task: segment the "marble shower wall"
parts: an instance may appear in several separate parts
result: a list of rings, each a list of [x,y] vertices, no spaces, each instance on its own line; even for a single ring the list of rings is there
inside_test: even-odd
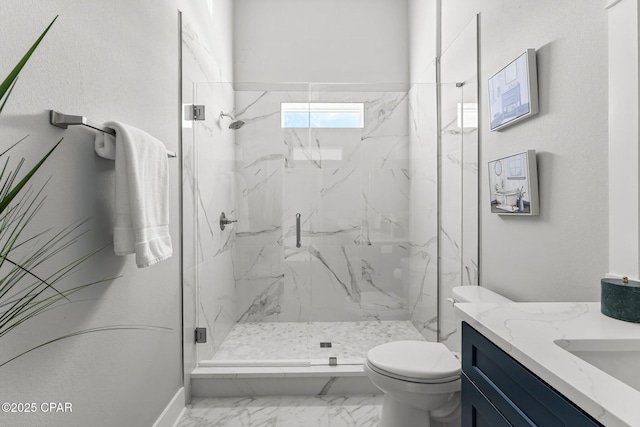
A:
[[[441,74],[442,78],[440,111],[441,115],[440,141],[441,147],[440,196],[440,207],[441,217],[439,235],[440,266],[439,267],[440,341],[455,351],[459,350],[458,324],[452,306],[446,300],[452,296],[452,287],[478,284],[478,142],[478,118],[477,114],[478,100],[477,53],[477,20],[475,16],[448,48],[443,51],[441,58]],[[455,83],[462,83],[461,87]]]
[[[185,370],[189,372],[195,367],[197,360],[210,359],[235,322],[235,285],[233,271],[232,247],[234,240],[233,226],[221,232],[218,224],[220,213],[224,211],[229,217],[235,215],[234,136],[227,123],[220,123],[219,116],[220,111],[232,111],[234,103],[233,87],[223,79],[225,59],[214,52],[208,40],[202,39],[194,24],[183,16],[182,31],[183,112],[182,133],[183,180],[183,299],[185,318]],[[194,104],[204,104],[206,108],[206,121],[192,121],[190,107]],[[193,331],[195,326],[207,327],[207,343],[193,345]]]
[[[409,119],[411,181],[410,196],[410,290],[409,305],[412,323],[427,340],[436,342],[438,337],[438,159],[437,102],[437,87],[435,83],[435,67],[431,67],[425,74],[431,78],[431,83],[414,84],[409,91]]]
[[[302,90],[291,90],[281,87],[266,91],[236,90],[236,117],[245,121],[245,126],[236,132],[236,168],[238,184],[238,224],[234,249],[237,298],[236,320],[243,322],[266,321],[408,320],[409,213],[408,106],[406,91],[367,91],[360,88],[345,90],[319,84]],[[363,102],[365,106],[365,129],[283,129],[280,125],[280,103],[285,102]],[[301,249],[295,246],[296,213],[301,215]]]
[[[420,75],[420,82],[413,84],[409,92],[409,135],[411,156],[411,189],[410,194],[411,229],[410,299],[411,321],[427,340],[440,341],[453,350],[459,350],[456,318],[451,304],[447,302],[453,287],[465,285],[478,285],[478,147],[477,112],[478,98],[477,67],[477,21],[475,17],[443,52],[440,59],[440,82],[436,85],[436,65],[432,62]],[[436,102],[439,87],[440,103]]]
[[[196,243],[199,327],[207,327],[207,343],[198,344],[199,360],[210,359],[236,322],[236,296],[233,261],[233,247],[235,239],[235,227],[231,224],[221,231],[219,222],[222,211],[227,217],[236,218],[236,196],[234,131],[228,128],[230,121],[228,117],[220,117],[220,112],[228,113],[233,110],[234,100],[234,92],[231,84],[224,82],[207,82],[195,84],[195,102],[206,106],[205,121],[194,121],[195,147],[194,152],[197,166],[195,170],[197,219],[196,224]]]

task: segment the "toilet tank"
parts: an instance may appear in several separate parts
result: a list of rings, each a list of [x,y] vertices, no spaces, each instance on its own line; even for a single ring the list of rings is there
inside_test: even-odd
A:
[[[455,303],[461,303],[468,302],[472,303],[493,302],[513,302],[513,301],[494,292],[486,288],[479,286],[471,285],[469,286],[462,286],[454,287],[452,290],[453,299]]]

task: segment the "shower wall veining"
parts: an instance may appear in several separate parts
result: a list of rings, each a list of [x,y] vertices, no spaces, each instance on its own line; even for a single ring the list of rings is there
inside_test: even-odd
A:
[[[183,289],[184,381],[186,400],[190,399],[190,374],[199,360],[211,355],[235,323],[235,297],[232,261],[233,227],[221,232],[218,223],[221,211],[231,216],[235,211],[234,144],[234,134],[225,127],[221,127],[217,117],[221,111],[231,111],[234,107],[233,91],[229,82],[233,73],[232,48],[232,0],[207,2],[209,7],[196,13],[184,13],[182,19],[181,37],[182,43],[182,95],[183,213]],[[206,121],[193,121],[189,107],[194,104],[206,104]],[[207,343],[195,345],[194,332],[195,327],[207,327]],[[185,12],[198,5],[189,3],[185,5]]]
[[[236,229],[235,266],[238,311],[236,317],[239,322],[294,321],[409,320],[408,288],[409,242],[408,238],[410,182],[407,125],[407,92],[313,90],[309,92],[277,91],[236,91],[236,108],[238,115],[246,124],[236,135],[236,168],[238,180],[238,224]],[[280,123],[280,103],[305,101],[337,102],[363,102],[365,109],[365,129],[282,129]],[[301,213],[301,248],[295,246],[295,215]]]
[[[465,98],[462,90],[449,82],[443,90],[447,103],[440,112],[447,121],[447,130],[438,136],[435,69],[436,44],[430,34],[421,30],[423,22],[436,21],[435,3],[418,0],[408,1],[399,12],[394,33],[406,28],[412,54],[403,71],[379,63],[375,66],[394,84],[368,81],[366,71],[359,85],[340,80],[330,84],[306,83],[284,84],[292,60],[287,49],[281,49],[286,28],[295,28],[295,7],[319,14],[325,6],[316,2],[288,3],[288,16],[279,18],[279,34],[259,33],[250,23],[270,12],[257,1],[244,0],[235,4],[234,38],[235,60],[234,75],[253,79],[249,81],[225,81],[219,71],[200,75],[194,86],[194,100],[207,106],[207,116],[204,122],[193,122],[193,156],[187,159],[190,172],[184,186],[195,189],[194,220],[190,224],[195,240],[193,275],[185,275],[185,284],[195,283],[198,326],[208,328],[208,342],[197,346],[198,360],[210,359],[236,322],[350,321],[359,320],[410,320],[427,340],[441,340],[456,349],[455,321],[452,310],[445,301],[454,285],[477,284],[477,224],[471,224],[477,217],[477,182],[468,179],[477,173],[477,141],[463,151],[463,132],[455,126],[458,102],[477,102],[476,95]],[[283,129],[280,124],[281,102],[363,102],[365,106],[365,129]],[[354,70],[340,61],[319,61],[315,56],[304,64],[297,62],[296,82],[316,76],[322,70],[332,77],[354,76]],[[374,21],[386,22],[383,7],[366,9],[369,13],[325,36],[324,43],[337,46],[360,25],[364,34]],[[460,64],[459,59],[470,53],[453,48],[449,56],[453,65],[445,69],[453,81],[475,78],[475,52]],[[247,52],[258,44],[270,60],[258,68],[249,66]],[[388,44],[377,54],[407,59],[406,43],[400,39],[396,45]],[[298,45],[314,50],[312,30],[298,34]],[[239,221],[221,232],[217,223],[221,211]],[[362,56],[364,64],[373,64],[365,39],[352,54]],[[301,213],[301,248],[295,248],[295,214]],[[231,117],[220,117],[220,111],[246,123],[240,130],[228,130]],[[407,25],[414,12],[422,18]],[[468,195],[464,202],[460,195],[464,185]],[[263,43],[268,37],[275,37],[279,42]],[[465,93],[478,92],[472,84]],[[440,152],[439,141],[447,143]],[[185,48],[190,55],[195,47]]]

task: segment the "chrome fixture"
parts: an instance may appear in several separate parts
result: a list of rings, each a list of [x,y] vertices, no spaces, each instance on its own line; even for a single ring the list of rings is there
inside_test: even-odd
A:
[[[220,229],[223,230],[225,229],[226,225],[228,225],[232,223],[236,223],[238,221],[227,218],[224,212],[222,212],[220,216],[219,225],[220,223]]]
[[[296,247],[299,248],[301,247],[301,240],[300,221],[301,215],[300,213],[296,213]]]
[[[232,121],[232,122],[228,127],[229,129],[236,130],[241,128],[245,123],[244,121],[240,120],[236,120],[229,114],[225,113],[221,111],[220,114],[220,120],[224,117],[229,117]]]
[[[82,116],[70,115],[61,113],[54,110],[50,110],[50,124],[59,128],[66,129],[70,126],[77,125],[85,126],[95,130],[115,136],[116,134],[115,130],[109,127],[94,123],[88,120],[86,117]],[[176,153],[167,149],[167,157],[172,158],[176,158]]]

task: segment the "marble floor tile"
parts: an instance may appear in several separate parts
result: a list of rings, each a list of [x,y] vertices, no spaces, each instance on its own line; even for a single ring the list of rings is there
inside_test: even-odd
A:
[[[338,357],[338,363],[363,363],[368,350],[380,344],[392,341],[405,340],[425,340],[410,321],[358,321],[356,322],[278,322],[240,323],[236,324],[213,356],[213,360],[265,360],[302,359],[325,360],[333,356]],[[320,342],[331,342],[331,348],[320,348]]]
[[[283,427],[347,427],[378,426],[382,401],[379,396],[369,395],[353,395],[351,396],[303,396],[220,398],[194,398],[183,417],[178,423],[176,427],[202,427],[206,426],[235,427],[264,427],[268,426]]]

